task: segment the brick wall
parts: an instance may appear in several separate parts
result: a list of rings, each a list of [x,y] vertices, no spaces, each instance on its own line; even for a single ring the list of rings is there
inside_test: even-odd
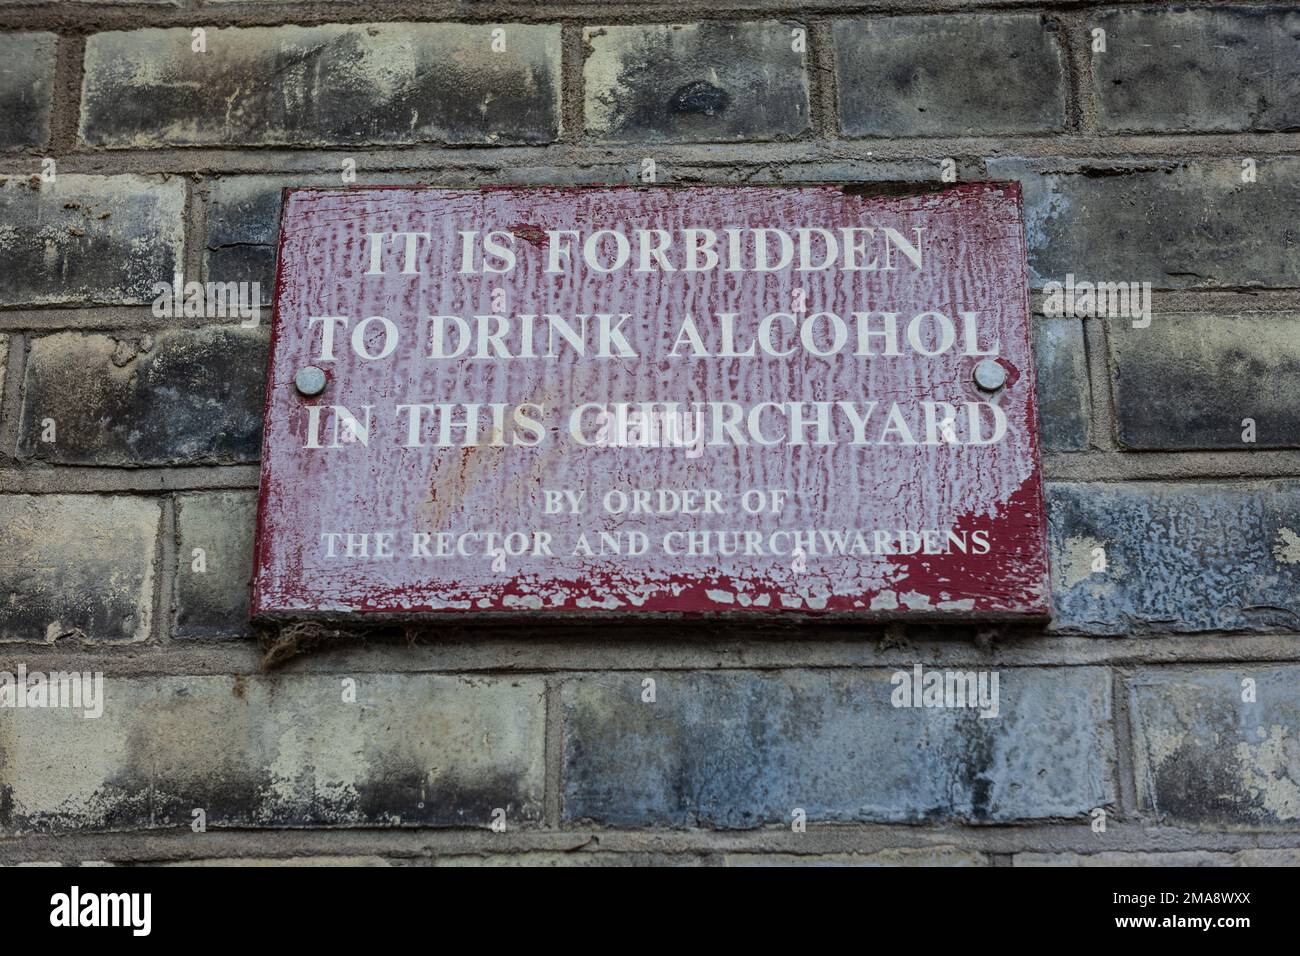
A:
[[[1141,862],[1300,863],[1300,100],[1300,6],[1217,4],[726,0],[722,3],[367,2],[0,1],[0,662],[6,670],[104,670],[110,699],[98,721],[67,710],[0,710],[0,861],[116,862],[283,858],[325,863],[855,862],[972,865]],[[267,328],[152,315],[150,286],[173,276],[272,283],[280,188],[335,183],[349,158],[362,185],[634,182],[649,158],[663,183],[939,181],[947,159],[959,179],[1017,179],[1024,185],[1032,283],[1079,278],[1153,283],[1154,321],[1036,318],[1056,613],[1050,627],[993,631],[837,624],[553,625],[417,628],[330,640],[268,672],[246,618]],[[890,673],[914,665],[999,672],[1001,716],[889,707]],[[645,678],[656,680],[655,704],[640,701]],[[193,52],[193,27],[205,27],[206,52]],[[807,812],[806,833],[790,827],[794,807]],[[355,681],[357,704],[341,702],[343,681]]]

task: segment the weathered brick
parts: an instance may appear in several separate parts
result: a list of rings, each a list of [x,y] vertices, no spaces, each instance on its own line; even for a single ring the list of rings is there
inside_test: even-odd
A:
[[[170,145],[288,145],[545,143],[555,139],[559,131],[560,32],[558,26],[425,23],[378,23],[305,27],[207,28],[207,54],[192,53],[190,29],[150,29],[96,34],[87,39],[80,134],[88,145],[131,148]],[[505,48],[494,53],[494,29]]]
[[[987,856],[980,853],[940,846],[931,848],[902,848],[863,853],[789,854],[767,853],[730,853],[724,854],[621,852],[531,852],[512,854],[456,855],[435,857],[434,865],[440,867],[488,867],[511,866],[546,867],[697,867],[702,866],[753,867],[928,866],[988,866]]]
[[[0,866],[117,866],[106,860],[79,860],[71,862],[65,862],[61,860],[29,860],[16,864],[5,864],[0,861]],[[0,4],[4,4],[7,0],[0,0]]]
[[[850,184],[855,186],[910,182],[937,182],[941,170],[932,160],[873,161],[850,160],[804,161],[757,165],[737,164],[724,167],[705,166],[692,170],[695,182],[788,185]],[[670,175],[677,167],[660,165]]]
[[[1136,449],[1273,448],[1300,446],[1300,392],[1294,385],[1300,378],[1300,315],[1245,314],[1241,315],[1156,315],[1149,328],[1133,328],[1130,321],[1110,321],[1109,331],[1117,438],[1124,447]],[[1254,444],[1243,442],[1246,418],[1254,420]]]
[[[1063,631],[1110,635],[1149,632],[1182,632],[1292,628],[1300,617],[1300,482],[1048,484],[1049,530],[1052,553],[1054,626]],[[1099,548],[1104,550],[1104,570],[1093,571]]]
[[[151,865],[171,867],[253,867],[257,868],[270,867],[349,867],[388,867],[393,865],[390,861],[378,856],[294,856],[285,858],[267,857],[233,858],[206,858],[155,863]]]
[[[1089,854],[1065,852],[1057,853],[1016,853],[1013,858],[1013,866],[1040,867],[1044,866],[1097,867],[1197,867],[1300,866],[1300,850],[1285,848],[1281,849],[1258,849],[1234,851],[1209,851],[1203,850],[1152,852],[1133,852],[1107,851]]]
[[[1227,665],[1218,668],[1145,673],[1128,681],[1139,805],[1165,822],[1222,825],[1283,826],[1291,830],[1300,818],[1300,665],[1247,666]]]
[[[588,53],[584,66],[586,130],[600,139],[669,142],[789,139],[809,130],[809,98],[805,51],[795,48],[793,31],[805,29],[797,24],[766,21],[739,24],[718,22],[589,27],[583,31]]]
[[[887,849],[869,853],[835,853],[811,855],[734,853],[725,855],[724,865],[731,867],[758,867],[763,866],[794,867],[899,867],[934,866],[951,867],[988,866],[989,862],[986,855],[953,847]]]
[[[28,358],[19,449],[22,456],[63,464],[138,465],[177,463],[239,463],[256,461],[260,453],[261,411],[267,350],[266,327],[215,326],[115,335],[66,332],[33,338]],[[47,421],[54,422],[54,441],[45,441]]]
[[[1165,8],[1109,11],[1091,20],[1089,26],[1106,31],[1106,52],[1092,55],[1092,77],[1098,100],[1100,126],[1111,132],[1186,132],[1279,131],[1300,129],[1300,12],[1294,8],[1226,7],[1176,10]]]
[[[458,855],[437,856],[433,862],[433,866],[466,868],[487,867],[531,867],[554,868],[594,867],[695,867],[707,865],[711,862],[702,855],[686,853],[668,854],[662,853],[590,852],[528,852],[512,854]]]
[[[178,530],[175,637],[206,637],[243,636],[249,633],[249,601],[257,501],[255,492],[232,491],[182,495],[176,498]]]
[[[1042,448],[1051,451],[1079,451],[1088,449],[1088,375],[1082,323],[1079,319],[1041,319],[1034,325],[1034,343],[1037,383],[1037,394]]]
[[[1059,131],[1066,123],[1063,55],[1054,24],[1038,14],[1011,13],[962,16],[911,16],[836,21],[834,30],[840,125],[843,133],[853,136],[950,136]]]
[[[0,828],[10,832],[189,827],[196,807],[205,811],[207,827],[339,825],[411,825],[488,827],[494,809],[504,809],[508,827],[535,821],[541,817],[543,781],[544,690],[540,679],[468,679],[431,675],[356,674],[356,703],[344,702],[340,676],[116,678],[108,674],[103,717],[91,720],[69,709],[0,710]]]
[[[1293,225],[1300,219],[1300,159],[1289,157],[1258,160],[1255,183],[1244,183],[1238,156],[1216,161],[1169,162],[1092,162],[991,159],[986,163],[989,177],[996,180],[1016,179],[1023,183],[1029,264],[1035,288],[1050,280],[1065,282],[1068,273],[1087,281],[1149,281],[1157,288],[1240,286],[1292,287],[1300,285],[1300,234]]]
[[[0,180],[0,305],[141,304],[154,301],[153,284],[171,280],[176,264],[182,261],[185,191],[182,181],[123,175],[110,177],[59,173],[54,182],[41,182],[38,176]]]
[[[48,140],[57,36],[49,33],[0,33],[0,151],[44,146]]]
[[[804,808],[810,822],[846,821],[1007,820],[1077,816],[1113,800],[1109,680],[1103,669],[1073,668],[1061,670],[1002,670],[999,677],[1000,716],[983,720],[972,710],[894,708],[891,671],[657,674],[655,703],[642,703],[642,674],[590,676],[564,683],[564,818],[612,825],[740,828],[790,822],[793,809]]]
[[[82,828],[104,830],[129,829],[149,823],[148,768],[132,757],[132,750],[144,746],[141,734],[150,700],[129,698],[116,680],[104,675],[102,687],[103,705],[102,715],[87,719],[84,709],[62,708],[26,709],[0,708],[0,834]]]
[[[0,641],[48,642],[68,635],[86,641],[123,642],[147,640],[150,635],[158,572],[155,562],[161,507],[156,500],[128,496],[106,497],[91,495],[0,495],[0,592],[8,596],[0,605]]]
[[[292,186],[341,185],[337,176],[330,181],[322,177],[303,177],[288,181],[283,177],[251,176],[222,179],[212,184],[207,219],[207,276],[214,281],[259,282],[262,303],[272,302],[276,263],[277,240],[283,189]]]

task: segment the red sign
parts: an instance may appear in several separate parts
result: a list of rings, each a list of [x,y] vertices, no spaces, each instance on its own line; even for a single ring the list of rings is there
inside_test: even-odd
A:
[[[253,608],[256,615],[367,612],[845,612],[868,615],[1046,616],[1049,588],[1019,188],[1013,184],[972,184],[889,195],[837,188],[362,189],[290,191],[284,203],[265,432]]]

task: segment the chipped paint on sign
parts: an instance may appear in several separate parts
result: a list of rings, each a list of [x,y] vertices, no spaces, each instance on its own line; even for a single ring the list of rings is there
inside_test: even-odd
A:
[[[285,199],[267,400],[254,595],[256,615],[443,612],[607,612],[848,613],[869,616],[1047,616],[1049,587],[1019,186],[971,183],[949,189],[886,192],[835,188],[551,188],[294,190]],[[977,388],[972,373],[991,354],[1008,375],[993,394]],[[295,373],[309,364],[326,370],[324,393],[308,398],[294,388]]]

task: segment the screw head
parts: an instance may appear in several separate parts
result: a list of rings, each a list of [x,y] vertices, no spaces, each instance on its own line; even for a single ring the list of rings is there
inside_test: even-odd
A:
[[[324,391],[327,383],[327,376],[323,369],[315,366],[305,366],[297,371],[294,378],[294,383],[298,392],[304,396],[310,397],[318,395]]]
[[[1006,384],[1007,376],[1006,370],[1000,363],[993,359],[983,359],[975,368],[973,376],[976,386],[985,392],[996,392]]]

